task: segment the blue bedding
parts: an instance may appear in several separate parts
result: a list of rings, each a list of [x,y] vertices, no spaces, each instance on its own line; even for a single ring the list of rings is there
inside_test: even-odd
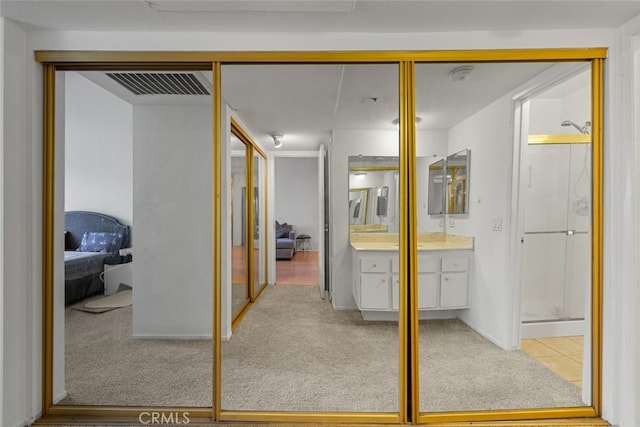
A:
[[[104,264],[113,257],[113,254],[101,252],[87,252],[65,251],[65,276],[66,280],[73,280],[81,278],[91,274],[100,273],[104,270]]]
[[[118,252],[121,248],[130,248],[131,242],[130,227],[120,223],[117,219],[100,213],[84,211],[70,211],[65,213],[65,304],[69,305],[90,296],[102,293],[104,289],[102,274],[104,270],[104,264],[118,264],[130,261],[130,257],[121,257]]]

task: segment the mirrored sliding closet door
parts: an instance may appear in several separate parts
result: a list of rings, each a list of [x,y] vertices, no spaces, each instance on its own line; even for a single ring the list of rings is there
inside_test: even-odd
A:
[[[419,371],[419,409],[424,414],[586,407],[591,405],[591,291],[592,199],[591,76],[589,63],[466,63],[416,64],[416,114],[423,119],[417,126],[418,236],[418,307],[419,347],[417,364]]]
[[[393,122],[399,115],[398,65],[223,65],[222,96],[237,120],[242,122],[260,146],[274,154],[299,147],[316,152],[318,144],[332,145],[332,164],[328,172],[333,200],[333,253],[344,254],[343,261],[332,266],[339,280],[333,282],[333,299],[321,299],[317,284],[300,283],[268,285],[227,339],[222,342],[221,398],[223,411],[241,411],[250,418],[252,412],[354,413],[395,413],[399,412],[399,347],[397,273],[398,259],[398,129]],[[318,183],[317,159],[307,162],[314,167],[302,168],[293,157],[290,168],[275,170],[276,178],[267,191],[276,206],[262,226],[255,229],[254,243],[262,245],[261,239],[272,239],[275,249],[272,262],[285,264],[291,271],[313,253],[307,249],[320,237],[312,234],[319,228],[312,220],[317,217]],[[262,159],[255,155],[254,186],[257,190],[254,200],[259,204],[264,191],[260,185]],[[310,241],[297,241],[295,237],[308,233]],[[261,283],[261,270],[255,273],[254,284]],[[255,214],[264,218],[259,208]]]
[[[56,76],[55,145],[54,261],[53,294],[53,404],[67,406],[159,406],[208,407],[212,405],[212,202],[212,91],[210,71],[123,71],[58,71]]]

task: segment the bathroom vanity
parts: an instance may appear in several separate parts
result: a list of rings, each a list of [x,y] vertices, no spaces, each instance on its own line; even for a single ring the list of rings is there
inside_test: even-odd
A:
[[[467,236],[451,235],[444,235],[440,233],[428,233],[418,237],[418,307],[420,311],[453,310],[468,308],[469,278],[473,249],[473,238]],[[393,314],[399,310],[399,260],[397,235],[393,233],[375,234],[351,233],[351,244],[353,255],[353,296],[364,320],[389,319],[383,313]]]

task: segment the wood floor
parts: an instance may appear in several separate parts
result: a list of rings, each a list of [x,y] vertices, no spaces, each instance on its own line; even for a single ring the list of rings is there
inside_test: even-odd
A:
[[[297,251],[291,260],[277,260],[276,265],[276,285],[318,285],[318,263],[319,251]]]

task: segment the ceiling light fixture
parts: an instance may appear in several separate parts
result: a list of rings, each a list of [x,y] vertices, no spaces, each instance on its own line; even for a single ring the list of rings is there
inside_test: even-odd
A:
[[[392,122],[393,125],[397,127],[395,128],[399,128],[399,119],[397,118],[395,118]],[[422,118],[418,116],[416,116],[415,119],[415,123],[416,125],[420,123],[422,120]]]
[[[449,77],[451,81],[456,82],[469,80],[472,76],[472,74],[474,67],[470,65],[463,65],[452,69],[449,73]]]
[[[272,133],[270,135],[274,142],[274,146],[275,148],[279,148],[282,146],[282,142],[281,138],[283,138],[283,136],[282,134],[278,134]]]

